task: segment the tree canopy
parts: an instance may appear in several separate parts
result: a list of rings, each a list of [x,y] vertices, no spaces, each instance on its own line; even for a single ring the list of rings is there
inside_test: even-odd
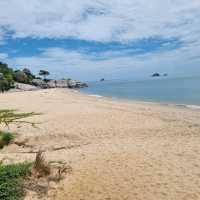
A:
[[[47,71],[45,70],[40,70],[39,73],[39,75],[44,77],[44,79],[47,79],[45,78],[51,74]]]
[[[0,92],[5,92],[3,91],[9,90],[9,89],[14,87],[14,82],[24,83],[26,84],[30,84],[31,82],[35,77],[31,72],[29,69],[25,68],[22,70],[15,70],[15,71],[11,68],[9,68],[7,64],[0,62]]]
[[[13,75],[14,73],[12,69],[8,67],[8,65],[1,62],[0,63],[0,91],[2,91],[2,92],[7,90],[13,87],[14,86],[14,82]]]

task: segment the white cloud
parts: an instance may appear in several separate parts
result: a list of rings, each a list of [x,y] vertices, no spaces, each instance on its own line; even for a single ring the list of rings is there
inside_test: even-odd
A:
[[[82,52],[72,51],[67,50],[59,48],[43,49],[42,53],[38,56],[9,58],[5,61],[12,66],[25,67],[29,67],[35,74],[41,69],[46,69],[50,71],[53,76],[52,77],[62,78],[66,78],[70,77],[85,80],[95,80],[104,77],[108,79],[119,78],[147,77],[152,73],[156,71],[169,73],[171,76],[179,74],[180,75],[188,75],[191,71],[194,73],[199,73],[200,71],[199,65],[200,59],[198,52],[200,52],[200,48],[199,46],[195,48],[189,46],[166,52],[160,52],[148,53],[141,55],[130,56],[120,51],[113,53],[117,56],[110,56],[113,52],[109,51],[105,53],[99,54],[100,59],[96,59],[96,56],[88,55]],[[196,51],[195,55],[192,50]]]
[[[141,39],[146,39],[154,37],[172,38],[176,38],[182,42],[183,46],[179,49],[162,52],[147,53],[143,55],[131,56],[128,51],[106,51],[98,55],[66,50],[59,48],[43,49],[41,54],[37,56],[8,58],[4,57],[9,64],[16,66],[31,66],[35,72],[45,67],[57,76],[61,77],[65,74],[76,78],[89,79],[94,79],[103,76],[113,77],[122,76],[126,77],[136,74],[144,73],[148,74],[155,70],[161,70],[174,73],[174,71],[186,73],[188,71],[200,71],[198,65],[200,61],[199,57],[200,53],[200,0],[101,0],[47,0],[0,0],[0,5],[1,9],[0,16],[0,43],[6,35],[6,30],[12,33],[12,37],[27,38],[25,37],[40,38],[69,38],[82,39],[90,41],[110,42],[115,41],[124,43]],[[103,59],[96,60],[97,56]],[[170,45],[166,43],[164,48]]]
[[[39,37],[62,38],[73,37],[81,39],[100,41],[112,41],[112,40],[125,42],[131,40],[141,39],[155,36],[168,37],[178,37],[183,40],[195,40],[198,38],[200,29],[200,0],[150,0],[108,0],[75,0],[71,1],[65,0],[37,0],[1,0],[0,3],[1,10],[0,15],[0,26],[5,27],[14,32],[14,37]]]
[[[6,60],[4,59],[8,58],[8,54],[4,53],[0,53],[0,59],[2,60]]]

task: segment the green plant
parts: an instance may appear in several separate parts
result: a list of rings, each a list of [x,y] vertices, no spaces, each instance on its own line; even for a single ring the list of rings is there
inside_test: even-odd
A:
[[[24,184],[24,180],[29,174],[30,176],[32,164],[28,163],[22,163],[20,164],[4,165],[0,164],[0,199],[5,200],[20,200],[24,198],[25,193],[23,185]]]
[[[17,113],[16,110],[8,110],[4,109],[6,110],[0,110],[0,125],[4,125],[8,127],[9,127],[9,124],[14,123],[20,124],[23,123],[32,124],[30,125],[34,126],[37,124],[32,122],[26,121],[25,121],[22,119],[27,118],[35,115],[39,115],[39,113],[29,112],[31,113]],[[14,134],[13,134],[9,132],[4,132],[0,131],[0,149],[4,147],[4,146],[9,144],[14,138]]]
[[[30,125],[35,126],[35,123],[22,120],[22,119],[37,115],[40,115],[40,113],[36,113],[32,112],[28,113],[17,113],[16,110],[15,110],[3,109],[5,110],[0,110],[0,125],[4,125],[9,126],[10,123],[23,123],[32,124]]]
[[[14,74],[14,80],[17,82],[26,84],[30,82],[29,81],[28,77],[25,72],[18,70],[19,71],[15,71]]]
[[[4,146],[9,144],[14,138],[15,137],[13,133],[8,132],[4,132],[0,131],[0,148],[3,148]]]
[[[22,83],[31,84],[31,82],[35,77],[29,69],[25,68],[22,70],[15,70],[15,71],[6,64],[1,62],[0,63],[0,92],[3,92],[8,90],[12,88],[14,88],[14,81]],[[44,73],[46,74],[45,76],[49,74]]]
[[[4,92],[4,91],[8,90],[14,86],[13,73],[14,73],[12,69],[8,67],[8,65],[1,62],[0,63],[0,75],[1,73],[0,78],[0,92]]]
[[[28,78],[28,80],[29,84],[32,80],[36,78],[35,75],[33,75],[31,71],[27,68],[24,68],[22,71],[26,74]]]

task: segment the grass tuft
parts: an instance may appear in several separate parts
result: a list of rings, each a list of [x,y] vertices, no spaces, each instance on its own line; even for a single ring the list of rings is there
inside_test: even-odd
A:
[[[5,200],[20,200],[24,198],[25,193],[23,185],[24,183],[24,179],[30,174],[31,170],[31,164],[29,163],[24,163],[20,164],[4,165],[0,164],[0,199]]]
[[[50,175],[51,172],[50,165],[46,162],[43,154],[42,151],[40,151],[36,154],[36,158],[33,166],[33,175],[39,178],[42,177]]]
[[[0,131],[0,149],[7,145],[8,145],[13,141],[15,137],[13,133]]]

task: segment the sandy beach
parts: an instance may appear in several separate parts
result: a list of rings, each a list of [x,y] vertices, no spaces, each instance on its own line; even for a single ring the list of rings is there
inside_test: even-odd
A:
[[[45,157],[50,162],[62,162],[72,166],[72,173],[68,174],[62,182],[48,195],[41,199],[72,200],[200,200],[200,110],[174,106],[169,106],[149,103],[113,100],[108,98],[100,98],[96,96],[91,96],[70,90],[64,89],[50,89],[35,91],[19,92],[0,94],[0,109],[16,109],[22,112],[35,112],[42,113],[41,115],[32,117],[30,120],[38,123],[38,129],[28,125],[18,126],[11,126],[10,130],[17,132],[17,140],[26,140],[26,146],[22,147],[12,144],[0,151],[0,160],[7,162],[33,161],[36,151],[41,150],[45,151]],[[28,194],[26,199],[38,199],[34,195]]]

